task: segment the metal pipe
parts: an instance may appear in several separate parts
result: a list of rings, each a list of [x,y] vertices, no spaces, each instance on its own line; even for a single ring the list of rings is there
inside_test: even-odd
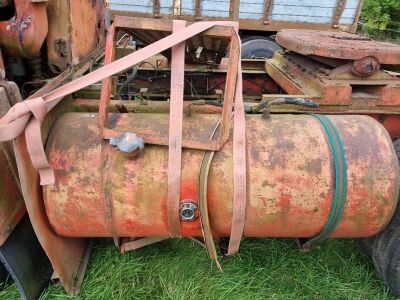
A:
[[[133,101],[111,100],[110,103],[110,112],[127,112],[150,113],[168,113],[169,111],[170,103],[166,101],[146,101],[145,103],[141,103],[138,101]],[[189,105],[192,113],[210,114],[222,114],[222,107],[207,104],[203,105],[190,105],[195,101],[184,101],[184,110],[187,112]],[[95,99],[75,99],[73,103],[74,111],[79,112],[98,112],[99,108],[99,100]]]
[[[123,99],[121,98],[122,92],[123,92],[125,88],[127,88],[131,81],[136,77],[139,68],[136,64],[132,69],[131,75],[130,73],[127,78],[122,84],[119,88],[117,94],[117,99]]]

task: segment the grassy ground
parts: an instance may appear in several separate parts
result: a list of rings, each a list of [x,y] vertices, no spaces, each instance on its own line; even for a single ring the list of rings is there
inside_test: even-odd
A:
[[[333,240],[325,242],[309,253],[299,253],[293,240],[280,240],[270,239],[256,240],[248,239],[243,242],[239,254],[233,258],[222,259],[224,273],[220,272],[214,264],[207,257],[204,250],[190,240],[170,240],[123,255],[116,251],[111,240],[103,239],[96,243],[88,268],[80,296],[72,299],[217,299],[297,299],[392,299],[385,285],[377,276],[368,258],[359,253],[353,242],[349,240]],[[64,292],[61,286],[52,285],[42,294],[41,299],[70,299]],[[0,289],[0,299],[19,299],[18,294],[14,285],[10,284]]]

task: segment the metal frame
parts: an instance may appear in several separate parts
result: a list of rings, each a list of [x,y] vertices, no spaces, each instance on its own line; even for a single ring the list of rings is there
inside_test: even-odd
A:
[[[237,27],[237,23],[229,22],[220,22],[221,25],[217,25],[201,34],[205,36],[229,38],[231,42],[230,45],[230,55],[228,65],[224,103],[222,113],[221,130],[214,141],[182,137],[182,147],[196,149],[218,151],[225,143],[229,137],[232,111],[235,93],[235,87],[237,79],[238,66],[240,59],[240,43],[236,33]],[[153,20],[136,18],[122,17],[117,16],[109,29],[106,43],[105,64],[111,63],[115,57],[115,37],[118,30],[125,29],[131,29],[139,31],[148,30],[153,30],[167,34],[172,32],[172,21],[162,20]],[[122,132],[107,127],[108,114],[111,92],[111,80],[108,78],[103,80],[100,100],[99,115],[99,125],[104,139],[108,139],[113,136],[119,136]],[[136,132],[136,134],[141,135],[147,144],[168,145],[169,141],[168,136],[159,135],[153,132]]]
[[[349,72],[333,76],[323,74],[319,71],[327,66],[314,60],[295,54],[277,52],[272,59],[267,60],[266,65],[267,72],[288,94],[315,96],[320,105],[335,105],[352,106],[372,112],[383,107],[392,107],[391,112],[400,113],[400,79],[385,72],[381,71],[376,72],[373,76],[367,77],[359,77]],[[353,89],[353,85],[358,87],[357,93],[369,93],[376,96],[372,98],[363,95],[360,101],[360,96],[354,100]]]

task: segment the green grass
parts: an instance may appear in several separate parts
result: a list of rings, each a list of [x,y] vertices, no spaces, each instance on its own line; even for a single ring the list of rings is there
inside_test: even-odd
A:
[[[59,285],[50,285],[40,299],[192,299],[297,299],[392,299],[384,283],[378,278],[368,257],[361,255],[351,240],[330,240],[316,247],[309,253],[302,253],[298,251],[293,240],[267,239],[247,239],[243,241],[239,254],[231,258],[221,260],[224,270],[224,274],[208,259],[205,250],[190,240],[170,240],[122,255],[114,247],[111,239],[100,239],[95,245],[84,281],[80,297],[68,297]],[[14,285],[10,284],[0,290],[0,299],[18,299],[18,294]]]

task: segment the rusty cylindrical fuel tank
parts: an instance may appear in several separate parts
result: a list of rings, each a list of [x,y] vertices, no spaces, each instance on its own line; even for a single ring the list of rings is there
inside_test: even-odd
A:
[[[115,236],[129,237],[168,236],[167,213],[167,177],[168,147],[147,145],[138,157],[132,159],[100,138],[96,114],[70,113],[63,116],[53,128],[47,146],[49,160],[55,171],[57,184],[44,188],[45,204],[49,220],[55,231],[62,236],[88,236],[92,237]],[[251,237],[310,237],[318,234],[326,223],[332,206],[334,187],[334,175],[333,158],[326,133],[318,120],[309,115],[272,115],[265,120],[259,115],[246,116],[248,180],[246,220],[244,235]],[[374,235],[386,226],[391,218],[397,204],[399,167],[390,137],[379,123],[367,116],[329,116],[342,137],[346,156],[348,183],[347,200],[342,218],[332,237],[362,237]],[[211,227],[215,236],[229,236],[231,227],[233,187],[232,139],[215,156],[212,162],[208,179],[208,205]],[[118,130],[127,131],[145,130],[167,135],[169,114],[111,114],[109,126]],[[199,171],[204,151],[184,149],[182,157],[181,199],[197,202]],[[193,115],[184,119],[183,135],[207,139],[218,120],[218,115]],[[181,222],[182,236],[201,236],[200,220]]]

